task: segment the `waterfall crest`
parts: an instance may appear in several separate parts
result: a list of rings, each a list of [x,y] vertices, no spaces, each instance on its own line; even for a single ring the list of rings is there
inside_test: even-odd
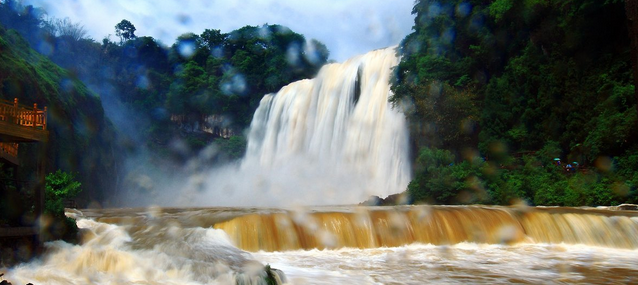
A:
[[[224,230],[237,247],[250,251],[274,251],[322,249],[396,247],[416,243],[440,245],[447,245],[465,242],[496,244],[539,243],[558,244],[563,243],[638,250],[638,218],[635,212],[587,210],[575,208],[537,208],[521,209],[502,207],[472,206],[407,206],[405,207],[357,208],[353,210],[346,209],[304,212],[289,212],[262,214],[248,214],[214,225],[215,228]]]
[[[324,66],[315,78],[292,83],[284,87],[277,94],[269,94],[264,97],[255,113],[250,129],[247,153],[242,163],[242,170],[261,176],[255,190],[291,198],[298,197],[313,204],[340,204],[361,202],[371,195],[385,196],[404,191],[410,179],[408,152],[408,134],[404,115],[389,104],[388,99],[391,94],[389,82],[392,68],[399,63],[393,47],[374,51],[351,59],[341,64],[335,63]]]

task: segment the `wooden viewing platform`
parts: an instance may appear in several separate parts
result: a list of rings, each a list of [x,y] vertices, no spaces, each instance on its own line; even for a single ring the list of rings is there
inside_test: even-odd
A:
[[[49,133],[47,129],[47,108],[42,109],[38,109],[36,103],[31,107],[20,105],[17,98],[13,102],[0,99],[0,160],[6,161],[16,169],[19,164],[18,156],[20,143],[37,143],[38,147],[34,149],[34,153],[28,154],[37,157],[37,165],[35,170],[37,179],[38,180],[28,186],[29,191],[33,191],[33,200],[28,208],[31,208],[35,217],[39,217],[43,213],[44,203],[44,194],[45,151]],[[40,229],[36,222],[34,225],[24,224],[13,224],[9,227],[4,226],[0,226],[0,238],[23,237],[33,236],[37,247],[39,242]],[[7,184],[1,183],[0,191],[9,191],[6,189],[11,189]],[[15,183],[19,183],[15,170],[13,173]],[[18,187],[18,191],[22,191],[24,185],[22,185]]]
[[[33,104],[33,108],[23,107],[18,104],[18,100],[17,98],[12,102],[0,99],[0,141],[23,142],[27,142],[46,141],[48,138],[48,132],[46,128],[47,107],[42,110],[37,110],[37,104]]]
[[[16,97],[13,102],[0,99],[0,157],[18,166],[18,143],[25,142],[46,142],[48,138],[48,132],[46,128],[47,107],[42,110],[38,110],[37,104],[33,104],[33,109],[18,105],[18,100]]]

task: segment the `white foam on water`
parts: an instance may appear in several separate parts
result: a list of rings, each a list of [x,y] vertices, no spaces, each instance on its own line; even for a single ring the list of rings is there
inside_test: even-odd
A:
[[[47,243],[47,252],[42,259],[17,266],[8,270],[4,278],[15,284],[31,283],[36,284],[235,284],[236,273],[257,262],[249,254],[232,246],[227,236],[223,231],[210,228],[182,228],[174,225],[162,226],[150,226],[131,235],[127,228],[135,225],[122,226],[97,222],[89,219],[79,219],[78,225],[89,239],[81,245],[73,245],[60,241]]]
[[[403,113],[393,108],[387,99],[392,95],[389,82],[393,68],[399,61],[394,47],[373,51],[341,63],[328,64],[321,69],[316,78],[298,81],[285,86],[278,93],[265,95],[254,115],[248,136],[247,152],[240,164],[218,168],[203,175],[195,175],[179,192],[167,191],[165,201],[158,202],[163,205],[192,206],[283,206],[356,204],[365,200],[371,195],[386,196],[404,191],[410,180],[410,169],[407,124]]]
[[[262,252],[254,253],[255,257],[285,271],[292,284],[469,284],[506,284],[526,282],[530,284],[573,284],[609,282],[633,283],[638,280],[638,250],[615,249],[580,245],[552,244],[533,244],[499,245],[468,243],[461,243],[456,245],[442,246],[415,244],[393,248],[322,250],[278,252]],[[597,276],[601,279],[592,280],[590,275]]]

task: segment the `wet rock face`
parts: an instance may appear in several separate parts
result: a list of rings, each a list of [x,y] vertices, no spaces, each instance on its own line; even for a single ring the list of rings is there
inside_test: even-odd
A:
[[[638,205],[634,204],[621,204],[616,207],[618,211],[619,210],[625,210],[638,211]]]
[[[287,279],[283,271],[270,267],[270,264],[265,266],[260,266],[257,272],[251,272],[249,265],[244,271],[237,274],[235,279],[237,285],[251,285],[255,284],[276,285],[281,285],[286,283]],[[255,264],[259,264],[257,261]]]
[[[266,271],[268,276],[267,279],[268,284],[276,284],[278,285],[287,283],[287,279],[283,271],[273,268],[271,268],[268,264],[265,268]]]
[[[393,194],[386,197],[385,199],[378,196],[371,196],[365,201],[359,204],[361,206],[391,206],[411,204],[409,200],[406,193]]]
[[[378,196],[371,196],[365,201],[360,203],[359,205],[362,206],[380,206],[384,201],[384,199],[383,199]]]

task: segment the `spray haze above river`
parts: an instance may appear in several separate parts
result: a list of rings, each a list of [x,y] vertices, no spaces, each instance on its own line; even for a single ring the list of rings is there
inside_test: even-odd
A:
[[[20,186],[18,168],[0,164],[0,205],[0,279],[17,284],[141,284],[156,285],[243,284],[638,284],[638,77],[638,21],[638,0],[616,1],[317,0],[187,1],[150,1],[0,0],[0,100],[15,98],[35,106],[48,105],[49,145],[33,175],[55,167],[58,173],[34,182],[35,191]],[[15,157],[16,162],[35,151],[28,149]],[[0,123],[15,116],[0,113]],[[41,199],[33,206],[21,202]]]
[[[315,78],[295,82],[283,87],[278,93],[265,95],[254,115],[248,134],[248,143],[246,155],[239,163],[190,174],[186,183],[169,186],[154,184],[159,190],[138,199],[147,203],[172,206],[299,206],[357,204],[374,195],[383,196],[403,192],[410,178],[409,152],[405,117],[398,108],[393,108],[388,100],[391,95],[389,83],[392,69],[398,62],[395,46],[355,57],[343,63],[335,63],[324,66]]]

